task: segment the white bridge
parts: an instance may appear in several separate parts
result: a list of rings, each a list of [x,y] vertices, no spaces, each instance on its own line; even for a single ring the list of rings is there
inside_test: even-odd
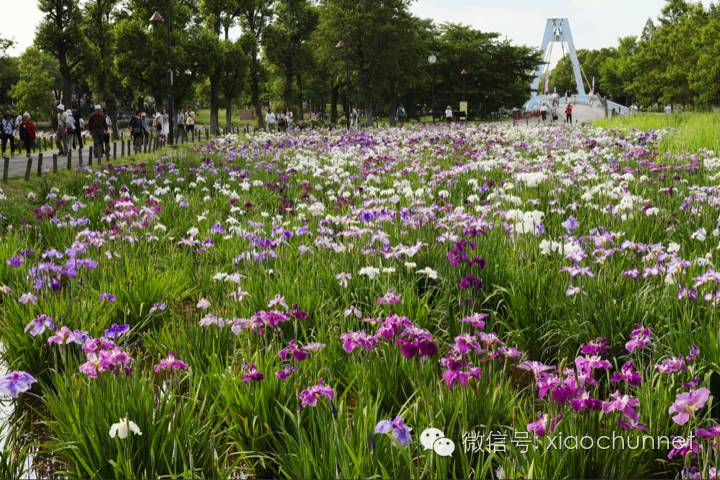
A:
[[[602,99],[592,91],[588,95],[583,80],[584,74],[580,65],[573,40],[570,24],[568,18],[551,18],[547,20],[541,50],[544,54],[544,60],[536,69],[535,76],[531,85],[531,98],[523,105],[526,111],[537,110],[543,103],[550,105],[554,102],[563,101],[566,97],[555,94],[548,96],[548,87],[550,68],[550,58],[554,44],[560,44],[564,58],[566,49],[570,57],[576,84],[576,92],[567,99],[573,102],[599,109],[596,116],[600,117],[614,113],[624,115],[630,113],[630,108],[609,100]],[[543,79],[545,80],[542,90],[540,90]],[[594,90],[594,79],[593,84],[590,88]]]

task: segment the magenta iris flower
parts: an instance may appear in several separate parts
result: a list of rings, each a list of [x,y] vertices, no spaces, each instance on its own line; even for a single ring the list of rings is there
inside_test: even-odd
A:
[[[699,410],[704,407],[710,395],[710,391],[706,388],[701,388],[696,390],[692,390],[688,392],[678,394],[673,405],[669,408],[668,413],[673,414],[672,419],[677,425],[685,425],[694,414]]]
[[[286,365],[286,366],[282,368],[282,369],[275,372],[276,377],[284,381],[288,379],[293,373],[299,370],[298,368],[293,365]]]
[[[54,329],[53,319],[45,314],[42,314],[32,320],[27,324],[25,328],[25,332],[30,332],[30,335],[34,337],[41,334],[45,332],[46,329]]]
[[[184,371],[188,369],[188,364],[178,358],[174,352],[169,352],[168,357],[161,360],[158,364],[154,365],[154,370],[156,374],[163,370],[180,370]]]
[[[55,331],[55,334],[48,338],[48,344],[55,344],[62,345],[70,343],[76,343],[82,346],[87,339],[87,333],[79,330],[74,331],[65,326]]]
[[[22,393],[30,389],[33,383],[37,381],[32,375],[23,371],[14,371],[0,377],[0,394],[16,398]]]
[[[617,390],[611,395],[609,400],[603,402],[602,409],[604,413],[609,413],[613,411],[618,411],[624,414],[629,419],[638,420],[639,415],[635,408],[640,407],[640,402],[634,397],[626,394],[622,394]]]
[[[383,434],[392,433],[392,436],[404,447],[408,445],[412,442],[411,428],[406,425],[400,416],[396,416],[393,420],[382,420],[378,422],[375,428],[375,434]]]
[[[251,364],[248,368],[246,373],[243,376],[243,383],[248,383],[251,381],[262,381],[264,378],[264,373],[259,372],[255,364]]]
[[[303,349],[298,346],[297,340],[290,340],[287,347],[284,348],[279,351],[279,356],[282,360],[286,361],[290,359],[293,359],[297,361],[303,361],[307,359],[309,355],[309,353]]]
[[[330,401],[334,400],[335,393],[333,389],[325,385],[322,378],[320,378],[317,384],[309,387],[301,391],[299,395],[302,407],[313,407],[317,406],[318,401],[321,397],[325,397]]]
[[[653,332],[653,327],[645,327],[642,325],[636,325],[630,336],[630,340],[625,344],[626,349],[630,354],[634,351],[639,349],[643,349],[652,343],[651,336]]]
[[[631,360],[625,362],[619,371],[613,373],[610,382],[615,383],[624,382],[633,387],[639,386],[642,382],[642,378],[635,368],[634,364],[635,363]]]
[[[551,419],[549,415],[542,412],[538,412],[536,421],[532,422],[527,425],[527,430],[537,436],[542,437],[546,435],[546,433],[554,431],[557,425],[562,417],[559,415]]]
[[[340,338],[342,342],[342,347],[345,352],[349,353],[357,348],[361,348],[367,351],[371,351],[377,342],[374,337],[362,331],[356,331],[354,332],[347,332],[340,335]]]

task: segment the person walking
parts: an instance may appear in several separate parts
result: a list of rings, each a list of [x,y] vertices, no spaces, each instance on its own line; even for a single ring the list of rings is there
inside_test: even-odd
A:
[[[547,104],[543,103],[540,110],[543,123],[547,120],[548,110]]]
[[[164,141],[162,134],[162,115],[160,112],[156,112],[153,119],[153,124],[154,128],[158,141],[160,147],[164,146]]]
[[[353,109],[350,115],[350,127],[352,128],[356,128],[358,123],[358,114],[357,109],[353,108]]]
[[[70,151],[74,150],[76,147],[76,122],[74,118],[72,110],[68,108],[65,113],[66,113],[67,135],[68,135],[67,144]]]
[[[163,144],[167,144],[169,137],[170,118],[168,113],[164,112],[161,117],[161,134],[163,138]]]
[[[268,132],[277,130],[276,129],[276,118],[274,113],[273,113],[271,108],[268,108],[268,110],[265,117],[265,121],[267,129]]]
[[[107,126],[104,137],[104,152],[107,160],[111,159],[110,158],[110,144],[111,136],[112,120],[107,109],[103,109],[103,113],[105,116],[106,124]]]
[[[189,135],[193,134],[193,133],[195,129],[195,112],[190,108],[189,107],[185,117],[186,134]]]
[[[294,114],[292,110],[288,109],[286,115],[287,126],[288,130],[292,130],[294,121]]]
[[[25,148],[27,158],[31,158],[31,150],[34,144],[36,137],[36,130],[34,124],[30,120],[30,115],[27,111],[21,116],[22,120],[18,127],[19,136]]]
[[[84,146],[83,137],[83,133],[85,125],[84,126],[84,121],[80,112],[77,108],[74,111],[73,116],[75,120],[76,126],[76,130],[75,132],[77,143],[81,150]]]
[[[141,112],[141,116],[143,132],[143,144],[148,146],[150,139],[151,129],[150,122],[147,116],[146,112]]]
[[[401,104],[397,107],[396,113],[397,121],[401,127],[403,126],[406,120],[406,111],[403,105]]]
[[[573,103],[569,103],[567,106],[565,111],[566,115],[566,123],[568,123],[572,124],[573,122],[573,116],[572,118],[573,112]]]
[[[451,106],[449,105],[448,105],[445,111],[445,116],[447,125],[449,125],[452,123],[453,119],[453,111]]]
[[[142,144],[144,136],[144,131],[142,115],[138,109],[131,118],[129,124],[131,135],[133,139],[133,146],[136,153],[142,150]]]
[[[176,138],[185,140],[185,114],[181,109],[176,116],[176,128],[177,126]]]
[[[95,109],[88,119],[88,127],[92,136],[94,153],[97,159],[101,159],[103,155],[103,151],[105,143],[105,136],[108,131],[107,118],[100,105],[95,105]],[[108,157],[109,159],[109,153],[106,152]]]
[[[0,138],[2,154],[2,158],[6,158],[6,150],[8,142],[10,143],[10,158],[14,154],[15,146],[15,138],[14,136],[16,127],[15,120],[9,111],[6,111],[0,123]]]
[[[68,150],[67,139],[67,116],[65,112],[65,108],[63,104],[59,104],[57,107],[57,115],[56,119],[57,123],[56,139],[56,143],[59,151],[60,156],[66,155]]]

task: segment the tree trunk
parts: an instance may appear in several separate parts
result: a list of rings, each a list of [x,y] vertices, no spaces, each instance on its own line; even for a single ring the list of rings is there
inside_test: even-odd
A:
[[[214,76],[210,78],[210,129],[212,133],[217,134],[219,131],[219,94],[218,79]]]
[[[260,99],[259,84],[259,75],[260,65],[258,57],[257,44],[256,42],[252,48],[251,71],[251,101],[254,107],[257,118],[257,128],[260,129],[264,128],[264,119],[262,115],[262,108]]]
[[[332,85],[330,95],[330,123],[334,125],[337,121],[337,113],[338,91],[339,89],[337,85]]]
[[[299,106],[298,122],[304,121],[303,93],[302,75],[299,71],[296,76],[298,87],[298,108]]]
[[[291,109],[292,105],[292,89],[293,75],[292,68],[286,66],[285,73],[284,101],[285,105],[285,109],[287,110]]]
[[[60,70],[62,82],[62,100],[68,109],[71,106],[73,90],[72,79],[70,69],[68,65],[67,60],[63,49],[63,54],[59,62],[60,66]]]
[[[232,98],[226,98],[225,106],[226,112],[226,128],[228,132],[229,133],[230,133],[232,125]]]

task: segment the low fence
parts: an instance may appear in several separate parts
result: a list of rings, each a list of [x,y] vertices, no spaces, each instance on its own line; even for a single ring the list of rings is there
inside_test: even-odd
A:
[[[82,169],[87,159],[87,165],[92,166],[95,160],[99,166],[102,162],[103,157],[94,159],[94,146],[87,146],[87,155],[83,146],[74,151],[69,149],[66,155],[61,157],[56,153],[48,154],[55,146],[55,137],[38,137],[32,150],[33,155],[26,159],[24,178],[28,181],[32,175],[34,163],[37,177],[43,176],[43,168],[45,160],[51,162],[51,173],[57,173],[60,168],[73,169],[73,154],[77,156],[77,167]],[[146,138],[140,145],[136,145],[131,137],[128,137],[122,131],[119,139],[111,141],[109,145],[109,151],[105,153],[105,159],[113,159],[122,158],[131,155],[156,151],[169,145],[163,143],[160,137],[154,135]],[[169,146],[177,146],[182,144],[209,141],[211,137],[211,128],[201,128],[175,136],[173,143]],[[4,156],[3,161],[2,181],[6,184],[10,177],[10,158]],[[224,134],[241,132],[241,127],[233,127],[228,129],[223,129]]]

